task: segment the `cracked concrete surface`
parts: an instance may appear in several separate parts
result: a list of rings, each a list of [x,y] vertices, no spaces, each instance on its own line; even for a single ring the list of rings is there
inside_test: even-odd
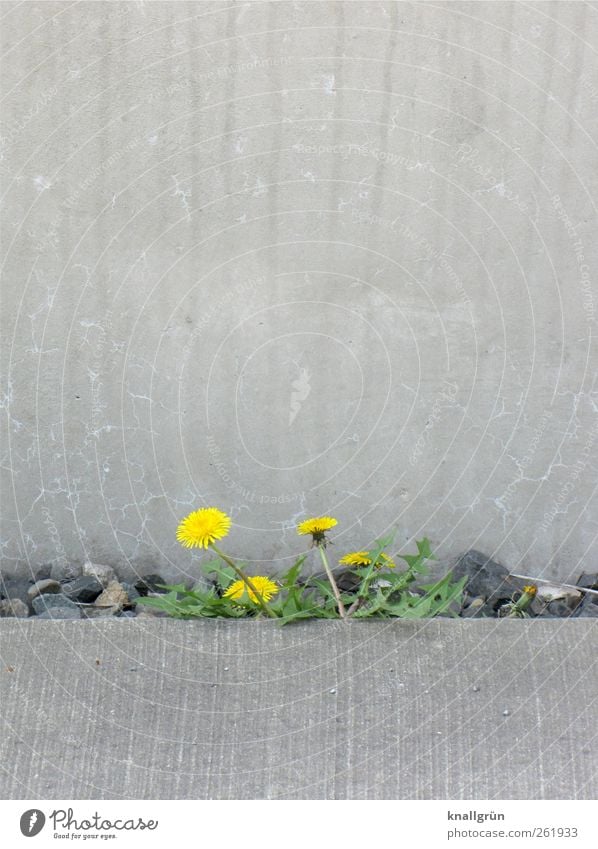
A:
[[[482,548],[516,572],[567,579],[596,568],[596,444],[598,433],[596,362],[598,7],[595,3],[133,3],[3,2],[0,165],[4,203],[2,231],[2,571],[30,574],[42,564],[94,560],[113,564],[125,573],[160,570],[169,577],[198,573],[192,558],[175,543],[175,525],[188,510],[213,503],[230,512],[236,522],[227,550],[263,568],[289,564],[303,546],[292,528],[299,517],[326,512],[339,518],[335,552],[361,548],[395,525],[401,548],[426,533],[446,562],[465,548]]]

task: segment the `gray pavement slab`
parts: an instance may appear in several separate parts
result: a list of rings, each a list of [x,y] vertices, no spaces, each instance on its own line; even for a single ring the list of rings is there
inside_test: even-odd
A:
[[[594,621],[475,621],[431,620],[423,622],[306,623],[282,628],[271,622],[181,622],[165,619],[80,622],[0,620],[0,797],[7,799],[235,799],[580,799],[597,798],[598,623]]]

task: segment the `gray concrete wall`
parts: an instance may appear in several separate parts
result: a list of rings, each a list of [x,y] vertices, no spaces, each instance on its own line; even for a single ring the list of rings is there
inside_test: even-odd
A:
[[[445,559],[472,545],[529,574],[569,577],[596,564],[596,237],[598,73],[598,6],[594,3],[368,3],[6,2],[2,4],[2,101],[5,111],[0,151],[3,192],[3,570],[31,570],[41,563],[94,560],[132,569],[195,573],[194,560],[174,542],[176,524],[191,508],[213,503],[236,519],[227,549],[236,556],[287,564],[304,546],[293,530],[298,518],[326,511],[339,519],[335,553],[363,546],[395,524],[401,546],[426,533]]]

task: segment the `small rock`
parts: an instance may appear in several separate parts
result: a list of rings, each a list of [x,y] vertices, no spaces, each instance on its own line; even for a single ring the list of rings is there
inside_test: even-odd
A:
[[[28,592],[32,582],[30,579],[24,578],[0,576],[0,597],[8,599],[19,599],[26,604],[30,603]]]
[[[95,577],[91,576],[82,575],[73,581],[63,585],[62,590],[65,595],[72,600],[83,603],[92,603],[102,592],[103,586]]]
[[[346,568],[339,570],[333,570],[333,574],[338,587],[343,592],[351,593],[357,590],[361,582],[361,578]]]
[[[29,616],[29,608],[22,600],[18,598],[8,599],[0,601],[0,617],[4,617],[25,618]]]
[[[66,582],[74,580],[81,575],[81,566],[72,563],[62,564],[54,563],[51,568],[50,575],[51,579],[61,582]]]
[[[573,615],[576,617],[583,616],[589,616],[591,617],[598,616],[598,604],[595,603],[595,596],[588,594],[586,594],[582,601],[575,610]]]
[[[561,600],[557,600],[550,602],[547,606],[547,610],[548,614],[558,617],[567,617],[571,616],[573,611],[565,601]]]
[[[583,573],[580,577],[576,583],[576,585],[587,589],[591,589],[598,590],[598,573]]]
[[[77,608],[63,607],[55,607],[38,614],[34,619],[53,620],[73,620],[80,619],[80,613]]]
[[[100,564],[96,564],[88,561],[83,566],[82,572],[84,576],[95,578],[101,584],[103,588],[107,588],[110,583],[116,580],[116,575],[111,566]]]
[[[483,607],[486,603],[481,596],[477,596],[471,599],[468,603],[465,609],[468,610],[471,608],[475,609],[478,608]]]
[[[110,582],[104,591],[95,599],[95,607],[111,607],[116,608],[115,612],[122,610],[123,607],[129,605],[129,599],[126,591],[118,581],[115,580]]]
[[[159,586],[161,585],[165,585],[169,583],[163,577],[158,574],[153,573],[141,577],[134,583],[134,587],[141,596],[146,596],[150,593],[165,593],[166,591]]]
[[[529,612],[536,616],[542,616],[545,612],[547,608],[547,603],[535,596],[532,600],[529,608]]]
[[[44,564],[36,571],[35,576],[36,581],[40,581],[48,579],[51,577],[52,564]]]
[[[487,608],[485,600],[481,597],[477,597],[472,599],[466,608],[462,611],[461,616],[464,618],[471,618],[475,617],[480,618],[484,615],[492,615],[492,611],[491,608]]]
[[[549,585],[538,586],[536,597],[538,601],[548,604],[555,601],[563,601],[572,611],[579,604],[582,598],[582,592],[572,589]]]
[[[30,600],[32,600],[39,595],[51,593],[59,593],[61,590],[61,584],[57,581],[49,578],[47,579],[39,580],[28,589],[28,595]]]
[[[57,608],[70,609],[77,611],[79,614],[79,608],[72,600],[62,593],[44,594],[33,599],[33,608],[37,614],[42,614],[51,609]]]
[[[122,585],[126,592],[129,600],[129,603],[133,605],[136,599],[140,598],[140,594],[133,584],[129,584],[131,583],[122,582]]]
[[[465,589],[470,596],[482,598],[494,608],[501,602],[510,598],[514,590],[514,585],[508,582],[509,573],[506,568],[482,553],[475,550],[470,550],[460,557],[458,562],[453,571],[453,580],[457,581],[466,575],[467,579]]]

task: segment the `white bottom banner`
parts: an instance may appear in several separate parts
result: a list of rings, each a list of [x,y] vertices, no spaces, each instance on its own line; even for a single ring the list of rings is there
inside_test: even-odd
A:
[[[517,847],[532,839],[540,846],[594,849],[598,844],[598,803],[589,801],[288,801],[164,801],[107,800],[57,801],[24,800],[0,802],[1,826],[0,845],[5,849],[27,845],[38,847],[70,843],[140,847],[162,846],[174,840],[181,847],[217,847],[221,849],[236,849],[247,842],[259,843],[260,849],[304,849],[316,840],[318,848],[326,844],[359,847],[375,842],[390,847],[413,846],[425,841],[426,845]]]

